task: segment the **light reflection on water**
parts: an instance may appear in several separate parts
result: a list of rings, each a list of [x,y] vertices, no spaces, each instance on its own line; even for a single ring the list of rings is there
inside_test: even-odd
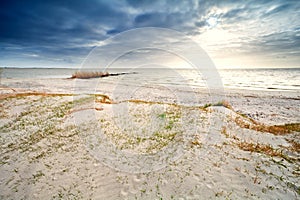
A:
[[[300,68],[291,68],[287,69],[222,69],[218,70],[223,82],[224,88],[232,88],[258,90],[283,90],[300,91]],[[153,84],[157,85],[176,86],[186,86],[198,88],[206,87],[207,80],[217,78],[219,77],[203,77],[200,71],[189,69],[160,69],[140,68],[138,69],[130,69],[129,71],[137,72],[137,74],[130,74],[122,76],[107,77],[105,78],[111,81],[116,81],[122,78],[124,82],[128,82],[128,84],[139,84],[141,83],[149,85]],[[69,78],[77,69],[45,69],[37,68],[33,69],[15,68],[3,68],[1,74],[1,78],[13,78],[23,79],[36,78],[40,79],[47,78]],[[129,70],[127,69],[109,69],[109,73],[126,72]],[[92,69],[91,69],[91,71],[97,71]]]

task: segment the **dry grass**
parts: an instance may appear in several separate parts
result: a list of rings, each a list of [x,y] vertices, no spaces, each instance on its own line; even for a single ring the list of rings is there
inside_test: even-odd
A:
[[[247,116],[239,113],[240,117],[236,117],[234,120],[236,124],[242,128],[244,128],[262,132],[267,132],[271,133],[275,135],[283,135],[291,133],[295,131],[300,133],[300,123],[294,123],[279,125],[274,125],[270,126],[263,124],[262,124]],[[213,104],[205,104],[203,107],[204,109],[211,106],[222,106],[234,111],[231,105],[227,101],[223,100],[223,101]],[[251,123],[247,122],[250,121]]]
[[[95,103],[110,104],[116,103],[112,100],[111,100],[109,96],[105,95],[102,95],[98,94],[96,95],[95,96]]]
[[[75,78],[84,79],[97,78],[102,77],[106,77],[110,75],[108,72],[90,72],[82,71],[78,71],[76,72],[73,74],[72,74],[71,78],[73,79]]]
[[[284,157],[281,151],[277,150],[276,150],[270,145],[260,144],[258,143],[254,144],[256,143],[238,142],[240,143],[236,143],[239,148],[245,151],[247,151],[261,153],[271,156]]]
[[[161,102],[157,101],[149,101],[134,99],[130,99],[132,100],[127,100],[123,102],[129,102],[139,104],[146,104],[150,105],[157,104],[167,105],[177,107],[184,107],[174,103]]]
[[[293,131],[300,132],[300,123],[293,123],[289,124],[279,125],[270,126],[266,126],[266,131],[267,131],[276,135],[278,135],[292,133]]]
[[[190,144],[192,147],[195,146],[202,147],[203,143],[202,145],[201,140],[199,137],[200,136],[195,135],[191,141],[190,140]]]
[[[229,102],[224,100],[217,103],[213,103],[215,104],[209,103],[204,105],[203,108],[207,108],[213,106],[222,106],[227,108],[233,110],[233,109]]]
[[[279,125],[274,125],[270,126],[263,124],[257,122],[250,118],[247,118],[253,123],[250,123],[242,119],[245,118],[246,117],[241,116],[242,118],[238,117],[234,120],[236,124],[242,128],[244,128],[262,132],[267,132],[271,133],[275,135],[282,135],[289,134],[295,131],[298,132],[300,132],[300,123],[295,123]]]
[[[46,97],[59,96],[74,96],[71,94],[53,93],[37,92],[23,92],[21,93],[14,93],[0,94],[0,100],[1,100],[9,98],[15,98],[31,96],[42,96]]]
[[[290,149],[291,151],[295,152],[300,153],[300,143],[296,141],[291,139],[287,139],[287,141],[291,144]]]

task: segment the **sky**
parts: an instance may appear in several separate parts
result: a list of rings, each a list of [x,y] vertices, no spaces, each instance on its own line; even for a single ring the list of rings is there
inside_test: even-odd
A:
[[[243,1],[189,0],[184,1],[178,0],[160,0],[156,1],[150,0],[91,0],[87,1],[77,0],[0,0],[0,67],[79,67],[92,49],[104,43],[108,39],[129,30],[138,28],[151,27],[165,28],[180,32],[195,42],[208,54],[218,68],[285,67],[300,67],[300,0],[247,0]],[[109,50],[119,49],[119,44]]]

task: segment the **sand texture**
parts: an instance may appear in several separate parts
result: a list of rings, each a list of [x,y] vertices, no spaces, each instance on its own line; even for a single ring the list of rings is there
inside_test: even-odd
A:
[[[116,95],[113,91],[114,85],[108,81],[100,82],[101,90],[94,90],[76,93],[72,87],[76,83],[78,91],[88,80],[79,80],[80,84],[72,80],[51,80],[19,81],[8,79],[2,81],[1,96],[0,133],[0,199],[300,199],[299,177],[300,173],[299,153],[300,155],[299,93],[227,90],[223,103],[209,101],[210,94],[199,89],[195,99],[189,98],[177,103],[168,92],[158,88],[146,88],[131,98],[120,93]],[[148,95],[149,90],[152,95]]]

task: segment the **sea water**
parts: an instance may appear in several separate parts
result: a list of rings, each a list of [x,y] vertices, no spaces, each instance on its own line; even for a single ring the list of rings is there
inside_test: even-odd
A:
[[[129,72],[129,74],[124,75],[117,77],[116,76],[110,77],[105,77],[106,80],[111,81],[120,81],[120,77],[124,83],[131,84],[157,85],[166,86],[175,86],[182,87],[186,86],[196,88],[203,88],[207,87],[210,79],[221,81],[223,87],[226,88],[240,89],[259,90],[285,90],[297,92],[300,92],[300,68],[283,68],[261,69],[219,69],[215,70],[203,69],[183,69],[161,68],[137,68],[133,69],[125,68],[113,68],[111,69],[105,69],[110,73],[114,73]],[[0,73],[0,79],[63,79],[68,78],[79,69],[59,68],[2,68]],[[99,71],[99,69],[88,69],[84,71]],[[205,73],[207,70],[212,72],[209,73]]]

